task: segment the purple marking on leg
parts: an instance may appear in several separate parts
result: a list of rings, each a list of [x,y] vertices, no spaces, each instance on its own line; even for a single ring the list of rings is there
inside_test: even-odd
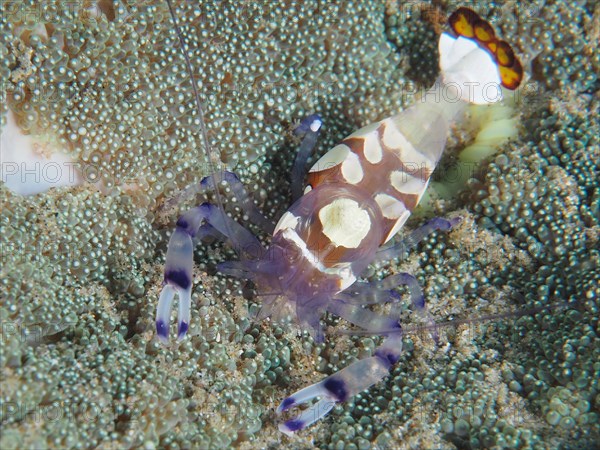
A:
[[[462,222],[463,218],[464,217],[459,216],[449,219],[450,224],[450,228],[451,228],[457,225],[461,222]]]
[[[445,231],[449,230],[453,225],[454,224],[450,220],[443,218],[438,217],[430,220],[425,226],[429,226],[434,229],[438,230]]]
[[[233,172],[225,171],[223,173],[223,179],[227,182],[231,184],[232,183],[236,183],[241,182],[241,181],[237,175]]]
[[[209,179],[213,178],[212,177],[212,174],[211,176],[207,176],[203,178],[200,182],[200,184],[202,187],[206,187],[208,184]]]
[[[386,363],[389,364],[388,369],[392,366],[396,364],[400,358],[400,354],[386,349],[381,348],[375,351],[375,356],[379,358]]]
[[[189,326],[189,325],[187,322],[183,321],[179,324],[178,333],[178,339],[181,340],[186,334],[188,330]]]
[[[189,225],[188,221],[182,216],[181,218],[180,216],[175,225],[183,230],[187,230],[187,228]]]
[[[291,432],[295,432],[300,430],[304,428],[305,424],[305,422],[298,420],[290,420],[284,423],[285,427]]]
[[[169,329],[168,324],[161,320],[157,320],[156,323],[156,328],[157,334],[160,338],[164,340],[168,340]]]
[[[417,308],[421,309],[425,307],[425,297],[422,295],[415,297],[414,303]]]
[[[284,399],[279,407],[280,411],[284,411],[290,408],[296,404],[296,401],[291,397],[287,397],[289,398]]]
[[[205,213],[209,213],[214,207],[215,206],[208,202],[203,202],[198,208]]]
[[[396,291],[392,289],[388,291],[390,292],[390,298],[394,301],[400,301],[402,297],[399,292]]]
[[[165,272],[164,281],[168,284],[175,285],[184,289],[188,289],[191,285],[191,280],[187,273],[183,270],[173,269]]]
[[[415,244],[422,240],[429,234],[437,230],[443,231],[447,231],[454,227],[462,221],[462,217],[459,216],[454,218],[449,219],[438,217],[434,218],[429,221],[424,225],[415,231],[414,234],[417,238]]]
[[[347,400],[348,392],[346,388],[343,380],[339,380],[335,378],[331,377],[324,381],[323,387],[329,391],[335,399],[339,402],[344,402]]]

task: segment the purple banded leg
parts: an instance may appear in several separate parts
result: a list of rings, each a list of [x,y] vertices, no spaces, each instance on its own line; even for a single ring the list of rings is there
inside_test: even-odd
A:
[[[252,222],[259,226],[267,233],[271,234],[275,226],[266,218],[262,214],[256,206],[239,179],[233,172],[223,171],[203,178],[200,183],[190,186],[178,195],[166,202],[165,207],[173,207],[193,195],[195,195],[216,189],[216,186],[222,182],[228,183],[244,211]]]
[[[248,216],[251,221],[262,228],[264,232],[271,234],[274,229],[274,224],[269,221],[260,211],[254,203],[252,199],[239,179],[233,172],[224,171],[224,172],[214,174],[203,179],[200,184],[203,191],[215,189],[215,185],[224,182],[228,183],[235,196],[240,204],[242,209]]]
[[[299,126],[294,131],[296,135],[304,136],[296,156],[292,170],[291,179],[292,202],[294,202],[303,195],[303,184],[307,161],[311,154],[316,144],[320,130],[322,126],[322,121],[319,115],[314,114],[303,119]]]
[[[164,342],[168,342],[170,315],[173,299],[177,292],[179,300],[178,327],[178,340],[183,339],[189,327],[190,320],[191,292],[193,272],[193,240],[211,229],[200,225],[206,217],[199,208],[193,208],[178,219],[175,230],[170,238],[167,250],[164,278],[164,286],[159,299],[156,317],[156,328],[158,337]]]
[[[156,319],[156,328],[159,339],[164,342],[168,342],[169,328],[169,320],[172,303],[176,290],[176,288],[168,284],[165,284],[161,292],[157,308]]]
[[[219,236],[220,233],[232,241],[238,252],[247,255],[262,254],[263,248],[254,235],[231,219],[216,206],[206,203],[192,209],[180,217],[168,244],[164,276],[164,286],[159,299],[156,317],[156,328],[158,337],[164,342],[168,342],[170,315],[174,294],[178,294],[179,301],[178,324],[178,339],[182,340],[188,330],[190,321],[191,293],[193,273],[193,255],[194,241],[207,235]]]
[[[400,273],[398,274],[392,275],[382,280],[382,287],[392,288],[401,285],[405,285],[409,291],[413,308],[423,317],[431,331],[432,336],[437,346],[439,339],[438,332],[433,318],[427,309],[425,303],[425,297],[417,279],[413,275],[406,273]]]
[[[420,242],[433,232],[438,230],[443,231],[447,231],[462,221],[462,217],[456,217],[451,219],[439,218],[435,218],[430,220],[426,223],[412,232],[410,235],[403,239],[398,243],[390,247],[384,248],[377,252],[375,262],[379,262],[388,261],[395,258],[399,258],[402,259],[406,257],[409,251],[416,247]]]
[[[183,228],[178,225],[171,237],[168,245],[164,276],[164,286],[159,299],[156,317],[156,328],[158,337],[164,342],[168,342],[170,315],[173,299],[177,292],[179,299],[178,332],[178,339],[182,339],[185,335],[189,326],[190,314],[193,261],[193,249],[192,236]]]
[[[423,317],[427,322],[428,327],[432,330],[432,338],[438,343],[438,335],[433,318],[426,307],[424,294],[417,280],[413,275],[406,273],[399,273],[388,277],[383,280],[372,283],[361,283],[357,287],[353,285],[345,291],[337,295],[327,308],[331,312],[345,319],[369,332],[360,334],[383,334],[387,331],[393,331],[398,321],[398,314],[394,313],[387,318],[360,306],[362,305],[391,303],[396,303],[401,298],[394,289],[400,285],[407,286],[411,299],[411,303],[415,311]]]
[[[206,221],[208,223],[231,242],[235,249],[238,255],[254,259],[264,254],[264,249],[256,237],[249,231],[228,216],[216,206],[209,203],[205,203],[196,208]]]
[[[277,410],[278,414],[302,404],[309,403],[314,399],[319,398],[317,402],[303,411],[300,415],[279,425],[279,430],[288,435],[305,428],[323,417],[338,403],[345,401],[380,381],[388,375],[391,367],[399,360],[402,349],[402,337],[401,332],[387,337],[382,345],[376,349],[374,356],[358,361],[317,383],[303,389],[283,400]]]
[[[205,223],[201,226],[200,226],[196,234],[192,239],[194,246],[205,239],[207,237],[211,238],[218,241],[226,241],[227,238],[208,223]]]

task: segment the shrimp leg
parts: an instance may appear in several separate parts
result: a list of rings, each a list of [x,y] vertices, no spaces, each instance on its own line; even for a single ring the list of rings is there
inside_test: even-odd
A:
[[[224,212],[214,205],[205,203],[197,207],[193,208],[178,219],[176,228],[171,237],[168,245],[164,276],[164,286],[159,299],[156,316],[156,326],[157,334],[163,342],[167,342],[169,333],[169,321],[172,303],[176,293],[179,298],[178,327],[178,340],[183,339],[188,329],[190,321],[191,293],[193,270],[193,254],[194,240],[206,234],[216,235],[215,231],[223,235],[232,242],[238,254],[253,258],[264,253],[264,249],[256,237],[249,231],[227,216]]]
[[[397,258],[404,259],[412,249],[413,249],[423,240],[432,233],[439,230],[444,231],[448,231],[462,221],[462,217],[457,217],[450,219],[437,217],[432,219],[412,232],[411,234],[394,245],[383,248],[378,251],[374,263],[388,261]]]
[[[322,120],[316,113],[304,118],[298,127],[294,130],[296,134],[304,136],[294,162],[291,178],[292,201],[295,201],[302,196],[304,176],[306,171],[306,164],[316,144],[319,132],[322,125]]]
[[[279,414],[299,405],[307,403],[314,399],[320,398],[315,404],[301,412],[300,415],[279,425],[279,430],[288,435],[303,429],[322,418],[333,409],[336,403],[340,403],[345,401],[380,381],[388,375],[392,366],[399,360],[402,350],[402,334],[398,324],[398,332],[390,335],[385,340],[376,350],[374,356],[357,361],[332,375],[318,382],[299,391],[283,400],[277,410]]]

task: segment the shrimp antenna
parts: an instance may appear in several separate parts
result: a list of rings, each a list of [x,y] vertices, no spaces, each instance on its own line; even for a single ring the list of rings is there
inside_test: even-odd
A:
[[[375,332],[367,330],[338,330],[333,333],[341,335],[364,336],[371,336],[399,334],[405,335],[408,334],[414,334],[425,331],[446,328],[489,322],[496,322],[510,318],[520,318],[526,316],[531,316],[543,311],[563,308],[567,308],[571,305],[565,302],[558,302],[558,303],[521,310],[515,310],[502,313],[478,316],[474,318],[450,320],[443,322],[437,322],[433,325],[428,325],[408,327],[402,327],[401,329],[379,330]]]
[[[203,145],[205,149],[204,155],[210,171],[211,177],[216,171],[212,161],[217,159],[210,145],[206,128],[203,109],[199,94],[198,86],[194,77],[192,65],[188,53],[187,46],[180,29],[172,4],[171,0],[166,0],[173,24],[178,37],[185,60],[193,91],[199,119],[200,123],[200,129]],[[216,203],[220,210],[224,212],[222,200],[216,182],[214,191]],[[224,226],[228,227],[227,222]]]

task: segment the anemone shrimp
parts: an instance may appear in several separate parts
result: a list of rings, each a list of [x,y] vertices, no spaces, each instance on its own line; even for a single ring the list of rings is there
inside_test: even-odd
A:
[[[180,217],[168,245],[164,275],[164,286],[159,299],[156,317],[156,332],[161,341],[168,341],[171,307],[176,293],[179,301],[178,340],[185,338],[191,319],[190,314],[194,243],[209,235],[230,241],[241,259],[220,264],[218,272],[252,281],[264,302],[258,319],[277,315],[289,306],[294,308],[298,322],[308,329],[318,343],[326,339],[319,321],[324,313],[329,312],[368,332],[386,338],[373,354],[284,399],[276,411],[280,413],[319,398],[314,408],[306,409],[298,416],[279,425],[279,429],[287,434],[303,429],[323,417],[338,403],[343,402],[386,377],[402,353],[402,328],[396,314],[382,315],[363,306],[392,303],[396,300],[395,287],[405,285],[410,290],[412,306],[428,321],[435,339],[435,323],[425,305],[425,298],[416,278],[408,273],[396,274],[374,284],[358,281],[367,267],[377,261],[393,258],[400,246],[386,244],[398,233],[422,198],[433,172],[443,153],[450,126],[458,121],[468,104],[489,104],[502,100],[502,88],[517,89],[523,76],[523,69],[509,44],[497,38],[491,26],[470,9],[460,8],[448,18],[452,32],[442,33],[439,41],[440,77],[418,102],[402,112],[354,132],[317,161],[308,172],[305,186],[300,176],[292,179],[294,202],[274,226],[258,211],[238,178],[231,172],[214,173],[201,182],[200,191],[215,190],[216,204],[205,203],[190,210]],[[224,210],[217,188],[222,181],[228,183],[242,203],[249,217],[273,237],[266,249],[252,233],[229,217]],[[323,121],[316,114],[303,120],[297,131],[303,138],[295,165],[294,174],[304,165],[316,142]],[[411,234],[412,243],[416,243],[434,230],[450,230],[460,219],[435,218]],[[173,9],[167,2],[191,73],[191,66]],[[191,75],[201,123],[205,121],[196,83]],[[202,128],[205,149],[210,152],[206,131]]]

